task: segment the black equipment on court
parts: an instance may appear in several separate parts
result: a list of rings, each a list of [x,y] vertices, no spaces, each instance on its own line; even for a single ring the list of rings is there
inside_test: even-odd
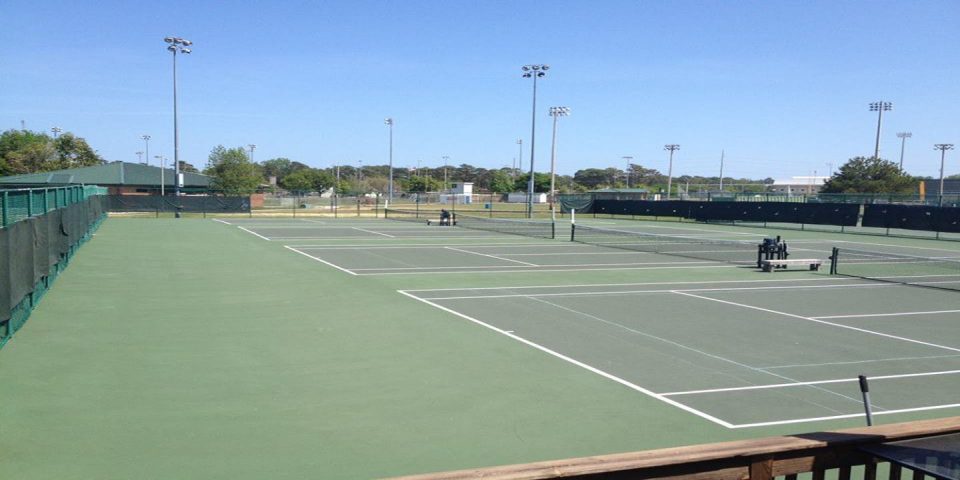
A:
[[[779,235],[775,238],[764,238],[762,242],[758,245],[757,264],[757,268],[763,268],[763,260],[787,260],[789,256],[788,246]],[[786,268],[786,265],[779,265],[774,268]]]

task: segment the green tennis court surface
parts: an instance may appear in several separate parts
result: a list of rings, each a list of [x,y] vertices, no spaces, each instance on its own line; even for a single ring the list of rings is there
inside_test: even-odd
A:
[[[799,270],[766,274],[739,265],[570,242],[566,223],[558,223],[556,240],[380,220],[257,219],[169,220],[112,218],[78,254],[25,326],[0,354],[0,478],[365,478],[577,456],[862,425],[857,374],[869,375],[878,423],[959,414],[955,394],[960,386],[960,293]],[[755,242],[782,233],[796,258],[826,258],[832,247],[943,259],[960,258],[960,243],[702,225],[582,219],[583,225],[693,238]]]

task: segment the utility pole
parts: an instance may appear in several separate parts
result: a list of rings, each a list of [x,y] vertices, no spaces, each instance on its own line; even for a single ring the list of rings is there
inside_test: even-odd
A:
[[[519,160],[517,166],[517,170],[514,171],[514,179],[518,172],[523,170],[522,160],[523,152],[523,143],[522,138],[518,138],[516,142],[518,146],[519,154],[518,158]]]
[[[388,191],[387,206],[393,201],[394,192],[393,167],[393,128],[394,122],[393,118],[389,117],[385,119],[385,123],[389,128],[389,160]]]
[[[135,153],[138,157],[138,163],[143,163],[143,156],[144,152],[140,151],[135,152]]]
[[[724,163],[725,152],[726,151],[722,150],[720,162],[720,172],[719,189],[721,193],[723,191]]]
[[[624,160],[626,164],[625,176],[626,184],[626,188],[630,189],[631,183],[630,184],[631,175],[631,163],[634,157],[630,156],[622,156],[622,160]]]
[[[904,159],[905,143],[906,139],[912,137],[912,132],[900,132],[895,135],[901,139],[901,149],[899,165],[901,172],[903,172],[903,163]]]
[[[147,165],[149,165],[149,141],[152,137],[149,135],[145,134],[141,136],[141,139],[143,139],[145,143],[145,154],[147,161]]]
[[[54,126],[56,127],[52,127],[51,130],[53,134],[55,139],[58,137],[59,133],[63,132],[62,128],[58,127]]]
[[[879,148],[881,132],[882,120],[883,112],[892,110],[892,102],[879,101],[870,103],[869,106],[870,111],[874,111],[878,112],[878,117],[876,137],[874,158],[879,159]]]
[[[559,106],[561,107],[551,107],[549,110],[549,115],[553,117],[553,130],[551,152],[551,179],[549,197],[550,210],[554,211],[555,185],[556,148],[557,140],[557,127],[559,117],[568,116],[570,113],[570,107]]]
[[[941,151],[941,164],[940,168],[939,191],[939,205],[942,206],[943,204],[944,190],[944,177],[945,155],[946,150],[952,150],[954,146],[953,144],[935,144],[933,149]]]
[[[672,174],[673,156],[675,151],[679,150],[680,145],[676,144],[668,144],[664,146],[664,150],[670,151],[669,152],[668,180],[667,199],[670,200],[672,193]]]

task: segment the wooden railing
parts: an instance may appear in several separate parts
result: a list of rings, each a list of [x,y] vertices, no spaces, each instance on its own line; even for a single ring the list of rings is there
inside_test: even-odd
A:
[[[777,477],[793,480],[800,474],[811,473],[814,480],[823,479],[829,470],[836,469],[836,479],[849,480],[853,468],[857,466],[856,478],[877,479],[878,459],[859,451],[861,447],[887,442],[954,433],[960,433],[960,416],[942,419],[918,421],[879,426],[708,444],[522,464],[399,477],[393,480],[443,480],[466,479],[505,480],[616,478],[621,479],[655,479],[672,478],[724,480],[767,480]],[[900,479],[905,470],[893,464],[882,468],[890,479]],[[924,478],[917,472],[912,472],[912,479]]]

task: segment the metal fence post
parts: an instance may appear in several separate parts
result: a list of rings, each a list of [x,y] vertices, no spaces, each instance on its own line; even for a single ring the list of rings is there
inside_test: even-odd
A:
[[[32,217],[33,215],[33,190],[31,189],[27,189],[27,217]]]
[[[0,204],[0,226],[5,227],[8,225],[8,211],[9,195],[7,191],[2,191],[2,204]]]

